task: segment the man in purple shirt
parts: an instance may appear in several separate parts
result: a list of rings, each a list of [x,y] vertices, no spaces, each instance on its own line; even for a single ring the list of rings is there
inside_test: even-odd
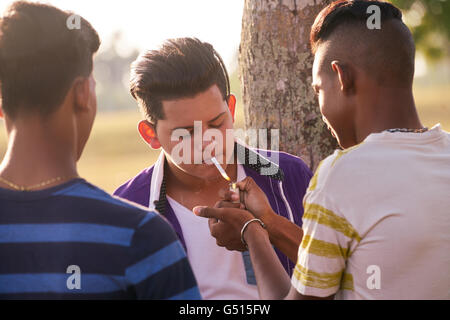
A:
[[[303,161],[297,157],[281,152],[253,149],[235,141],[233,135],[228,134],[233,128],[236,98],[230,93],[229,79],[223,61],[211,45],[192,38],[180,38],[166,41],[159,50],[147,51],[133,63],[131,73],[131,93],[138,103],[146,118],[137,125],[143,139],[154,149],[161,149],[161,154],[156,163],[143,171],[117,189],[113,194],[158,211],[171,223],[186,249],[203,297],[207,299],[258,299],[257,287],[247,248],[239,241],[230,241],[236,237],[226,225],[217,224],[216,232],[230,237],[219,243],[209,234],[208,221],[194,215],[191,210],[198,205],[220,206],[224,204],[221,200],[229,184],[210,161],[212,156],[221,159],[221,166],[232,181],[240,181],[250,176],[266,195],[271,206],[277,214],[259,217],[266,226],[279,259],[287,272],[291,274],[297,258],[297,251],[301,238],[302,200],[312,174]],[[290,229],[295,236],[289,239],[282,235]],[[200,151],[204,157],[198,162],[195,158],[196,151]],[[217,143],[217,137],[224,137],[224,143]],[[215,139],[205,138],[211,131]],[[198,141],[198,129],[203,133]],[[210,155],[205,157],[209,147]]]

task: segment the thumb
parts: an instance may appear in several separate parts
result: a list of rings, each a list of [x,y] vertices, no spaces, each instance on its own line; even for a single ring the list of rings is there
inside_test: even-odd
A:
[[[224,196],[224,200],[227,201],[231,202],[235,201],[239,201],[240,199],[240,198],[239,194],[232,191],[226,191]]]
[[[219,220],[221,219],[222,214],[222,210],[218,208],[213,208],[205,206],[197,206],[193,208],[193,213],[198,216],[208,218],[215,218]]]
[[[255,183],[253,179],[251,177],[247,177],[241,181],[237,183],[236,184],[237,187],[242,191],[246,192],[250,192],[252,189]]]

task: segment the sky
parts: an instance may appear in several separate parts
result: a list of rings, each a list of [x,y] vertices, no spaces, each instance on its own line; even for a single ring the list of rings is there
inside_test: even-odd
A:
[[[240,41],[244,0],[52,0],[44,1],[28,0],[35,2],[49,3],[62,9],[72,11],[86,18],[94,27],[100,35],[102,42],[101,50],[107,48],[110,40],[115,32],[120,31],[123,36],[118,48],[119,53],[126,55],[135,48],[141,51],[157,48],[165,39],[170,38],[190,36],[211,43],[223,58],[229,70],[235,70],[235,56],[238,50]],[[416,62],[416,77],[424,75],[427,69],[423,56],[418,52]],[[4,10],[14,0],[0,0],[0,13]]]
[[[65,10],[69,10],[82,16],[90,22],[100,35],[103,44],[100,50],[108,47],[109,38],[117,31],[121,31],[123,35],[123,42],[120,49],[124,54],[137,47],[139,51],[156,48],[164,39],[189,36],[211,43],[223,58],[228,68],[232,68],[233,58],[239,47],[244,0],[89,0],[52,0],[50,1],[32,1],[35,2],[48,3]],[[4,10],[13,0],[0,0],[0,13]]]

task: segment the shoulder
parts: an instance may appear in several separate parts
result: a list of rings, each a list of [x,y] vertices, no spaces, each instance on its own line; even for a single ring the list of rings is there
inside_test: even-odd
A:
[[[338,149],[332,154],[320,162],[311,181],[308,191],[311,191],[317,188],[320,189],[329,189],[335,186],[337,190],[342,188],[343,184],[351,185],[353,180],[359,177],[358,173],[365,173],[370,172],[370,170],[379,159],[380,153],[371,143],[363,142],[359,144],[343,150]]]
[[[304,161],[300,157],[281,151],[268,150],[260,149],[252,149],[255,151],[277,165],[281,168],[285,176],[300,176],[308,181],[312,177],[312,173],[310,169]]]
[[[102,197],[104,201],[111,204],[115,207],[108,210],[107,215],[108,219],[114,219],[115,217],[119,217],[122,224],[134,230],[133,240],[140,239],[148,245],[152,244],[158,246],[168,241],[169,242],[177,240],[177,236],[168,222],[163,216],[141,205],[123,198],[109,194],[95,186],[88,184],[92,187],[92,192],[97,194]]]
[[[71,201],[71,207],[79,209],[84,208],[84,216],[88,216],[94,222],[102,224],[106,224],[134,229],[140,226],[143,220],[151,218],[157,215],[157,214],[140,205],[107,193],[107,192],[92,184],[83,180],[73,185],[54,194],[54,195],[63,196],[68,198],[76,198],[76,201]],[[66,202],[71,200],[65,200]]]
[[[151,178],[153,173],[154,165],[143,170],[138,174],[124,183],[114,191],[114,195],[134,202],[139,204],[144,205],[142,198],[148,198],[149,195]]]
[[[300,157],[284,152],[279,152],[280,161],[279,164],[283,171],[288,172],[294,174],[298,174],[300,173],[305,176],[309,180],[312,176],[312,171]]]

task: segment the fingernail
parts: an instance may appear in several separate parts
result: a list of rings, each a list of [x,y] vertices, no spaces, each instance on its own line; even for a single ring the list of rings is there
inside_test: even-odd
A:
[[[231,195],[231,199],[235,201],[239,200],[240,198],[240,196],[238,194],[234,193]]]
[[[193,208],[193,213],[197,215],[199,215],[201,212],[204,207],[205,209],[205,206],[197,206]]]

